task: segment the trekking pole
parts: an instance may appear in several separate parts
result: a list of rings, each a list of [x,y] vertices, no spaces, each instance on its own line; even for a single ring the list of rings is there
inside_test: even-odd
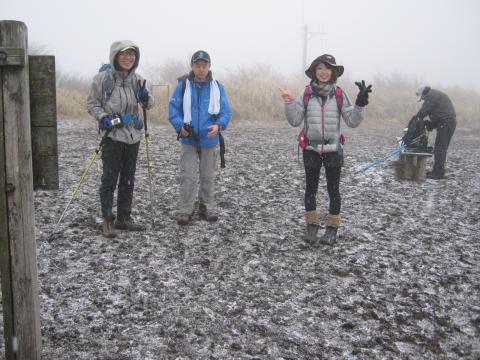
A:
[[[103,145],[106,140],[109,133],[110,133],[111,129],[108,129],[97,146],[93,155],[90,161],[84,171],[78,183],[73,192],[71,197],[64,210],[61,216],[55,226],[52,234],[56,232],[58,226],[61,222],[65,215],[69,206],[77,194],[84,180],[96,158]]]
[[[389,153],[384,157],[380,159],[376,160],[362,168],[360,171],[365,171],[381,163],[394,156],[398,154],[405,149],[405,145],[403,144],[397,148]]]
[[[224,138],[221,132],[219,130],[218,134],[219,136],[220,152],[221,168],[225,168],[226,167],[225,162],[225,143]]]
[[[153,192],[152,181],[151,160],[150,149],[149,138],[147,118],[147,112],[146,108],[142,104],[143,116],[145,132],[146,158],[147,156],[147,170],[149,190],[150,204],[150,211],[152,218],[151,217],[152,229],[154,226],[154,221],[155,217],[153,203]],[[144,80],[142,85],[141,83],[141,88],[145,88],[146,80]],[[139,84],[140,86],[140,79]]]
[[[407,148],[406,144],[402,142],[402,144],[397,148],[389,153],[384,157],[380,159],[376,160],[362,168],[358,171],[365,171],[383,162],[396,155],[400,153]],[[421,135],[413,139],[409,144],[414,144],[418,143],[421,138],[425,134],[421,134]]]

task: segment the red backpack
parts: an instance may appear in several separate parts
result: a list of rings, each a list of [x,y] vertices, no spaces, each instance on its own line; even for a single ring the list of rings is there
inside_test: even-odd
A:
[[[335,95],[336,101],[340,116],[341,116],[341,110],[343,106],[343,90],[339,86],[335,86]],[[298,136],[298,143],[299,147],[303,150],[308,146],[308,140],[305,134],[305,126],[300,132]],[[309,100],[310,100],[312,91],[309,84],[305,89],[303,97],[303,102],[304,106],[305,116],[306,118],[306,114]],[[346,141],[346,136],[342,133],[340,137],[340,141],[343,146]]]

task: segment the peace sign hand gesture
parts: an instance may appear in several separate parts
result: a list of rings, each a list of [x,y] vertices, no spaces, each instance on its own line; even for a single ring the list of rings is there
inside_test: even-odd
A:
[[[279,90],[281,94],[281,96],[285,103],[289,103],[294,101],[295,99],[289,90],[285,87],[282,89],[283,88],[279,88]]]

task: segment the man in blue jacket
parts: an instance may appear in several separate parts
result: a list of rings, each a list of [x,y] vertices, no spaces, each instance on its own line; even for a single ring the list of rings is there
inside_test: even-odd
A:
[[[176,220],[179,225],[185,225],[190,224],[194,210],[198,183],[197,167],[199,171],[200,185],[198,191],[199,213],[200,217],[208,221],[218,221],[218,215],[215,200],[215,183],[217,148],[219,141],[218,131],[226,129],[231,117],[231,109],[223,86],[214,79],[210,70],[211,62],[209,54],[205,51],[199,50],[192,55],[191,62],[191,70],[187,78],[178,83],[169,104],[169,120],[181,139],[180,178],[180,188],[178,209]]]

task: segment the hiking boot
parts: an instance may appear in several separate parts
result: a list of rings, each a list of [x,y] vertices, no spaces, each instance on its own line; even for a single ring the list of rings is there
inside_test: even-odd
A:
[[[176,220],[178,225],[183,225],[181,226],[188,225],[191,221],[191,216],[187,214],[177,214],[176,216]]]
[[[217,213],[212,211],[207,211],[204,217],[205,220],[211,222],[215,222],[217,221],[219,217]]]
[[[304,241],[309,244],[312,245],[316,243],[317,239],[317,234],[319,229],[319,225],[317,224],[307,224],[306,232],[304,236]]]
[[[199,206],[198,212],[200,218],[210,222],[215,222],[217,221],[219,216],[218,215],[216,212],[207,210],[207,208],[205,204],[200,203]]]
[[[444,175],[438,174],[439,173],[432,171],[430,171],[426,173],[426,178],[430,179],[434,179],[438,180],[439,179],[443,179],[444,177]]]
[[[102,225],[102,235],[107,238],[113,238],[117,235],[116,234],[113,229],[113,220],[104,219]]]
[[[327,226],[324,235],[321,236],[318,240],[318,244],[333,245],[336,241],[336,237],[338,228],[336,227],[331,226]]]
[[[126,219],[128,220],[120,221],[116,221],[114,226],[115,228],[120,230],[137,231],[143,231],[147,229],[144,226],[139,224],[135,224],[132,219]]]

